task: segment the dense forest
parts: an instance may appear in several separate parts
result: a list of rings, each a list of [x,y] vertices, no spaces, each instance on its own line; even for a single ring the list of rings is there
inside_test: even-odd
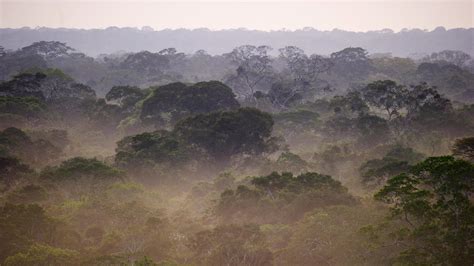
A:
[[[0,265],[293,265],[473,265],[474,254],[474,60],[469,53],[459,50],[440,50],[418,57],[398,57],[388,53],[371,53],[360,47],[349,47],[324,55],[308,53],[296,46],[279,47],[242,45],[218,55],[201,50],[189,54],[170,47],[159,51],[121,52],[89,56],[60,41],[39,41],[17,49],[0,48]]]
[[[245,44],[268,45],[273,47],[296,46],[302,48],[307,52],[327,55],[350,46],[361,47],[373,53],[385,53],[389,52],[396,56],[405,56],[418,57],[444,50],[458,50],[473,55],[474,51],[473,40],[474,28],[451,28],[437,27],[432,30],[413,28],[409,29],[405,28],[396,32],[388,28],[364,32],[360,31],[350,31],[338,29],[328,30],[319,30],[311,27],[307,27],[297,30],[275,30],[271,31],[253,30],[243,28],[222,30],[211,30],[207,28],[188,29],[184,28],[155,30],[151,27],[145,26],[140,28],[132,27],[113,27],[102,29],[81,29],[40,27],[32,28],[27,27],[19,28],[0,28],[1,45],[9,49],[15,50],[35,42],[47,40],[53,40],[63,42],[91,56],[95,57],[101,54],[109,54],[118,51],[138,52],[144,50],[157,51],[171,47],[186,53],[193,53],[201,49],[205,48],[208,53],[213,55],[225,53],[234,48]],[[260,14],[265,17],[265,13]]]

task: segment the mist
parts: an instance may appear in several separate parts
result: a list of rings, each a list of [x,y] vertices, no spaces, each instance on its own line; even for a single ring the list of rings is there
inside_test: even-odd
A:
[[[443,3],[446,17],[429,30],[414,29],[439,15],[432,6],[418,19],[409,15],[410,29],[386,29],[387,20],[371,26],[386,30],[366,30],[381,14],[365,18],[354,30],[297,29],[302,21],[290,16],[281,21],[293,30],[268,30],[259,21],[239,19],[240,25],[259,30],[224,29],[228,20],[215,30],[199,28],[200,24],[190,17],[186,29],[135,28],[148,22],[147,13],[135,23],[124,19],[122,24],[103,25],[92,17],[90,27],[69,24],[75,16],[63,20],[67,27],[59,28],[43,13],[25,20],[8,15],[0,29],[0,265],[128,265],[132,266],[243,265],[471,265],[474,260],[474,48],[474,29],[450,13],[462,4]],[[57,2],[56,12],[69,15],[68,5],[81,5],[77,14],[116,2]],[[0,4],[10,10],[50,10],[52,2]],[[372,10],[396,13],[395,6],[413,6],[405,2],[363,3]],[[337,2],[335,24],[353,4]],[[104,15],[104,23],[119,19],[120,11]],[[191,10],[201,3],[178,3],[175,7]],[[120,8],[143,9],[138,3],[126,2]],[[275,9],[269,8],[260,18],[274,19]],[[238,11],[251,3],[225,3]],[[162,19],[175,28],[182,26],[170,19],[175,12]],[[297,2],[295,11],[305,5]],[[292,7],[287,1],[281,6]]]

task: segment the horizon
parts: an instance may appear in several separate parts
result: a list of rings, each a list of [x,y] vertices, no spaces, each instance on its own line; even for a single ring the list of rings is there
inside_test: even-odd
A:
[[[129,27],[131,26],[121,26],[110,25],[110,26],[94,28],[57,27],[38,26],[34,27],[27,26],[19,27],[0,27],[0,29],[9,30],[22,30],[20,29],[37,30],[47,29],[56,30],[82,30],[86,31],[91,30],[108,30],[116,28],[120,30],[127,30],[131,29],[139,31],[152,32],[185,30],[190,31],[209,31],[213,32],[226,31],[243,31],[274,32],[291,32],[308,31],[329,32],[340,31],[344,32],[365,33],[373,32],[378,33],[386,33],[386,32],[395,34],[405,32],[414,31],[433,32],[439,29],[442,29],[447,31],[460,29],[465,30],[470,30],[474,29],[474,26],[470,27],[459,27],[447,28],[441,25],[435,27],[431,29],[413,27],[415,28],[404,28],[397,30],[389,28],[384,28],[362,31],[350,30],[341,28],[325,29],[320,29],[308,26],[300,28],[292,29],[283,28],[266,30],[260,29],[254,29],[242,27],[236,28],[231,28],[213,29],[205,27],[187,28],[164,28],[156,29],[147,25]]]

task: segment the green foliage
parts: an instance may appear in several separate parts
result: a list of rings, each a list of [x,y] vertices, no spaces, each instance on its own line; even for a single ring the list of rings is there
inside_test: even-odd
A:
[[[34,74],[39,73],[49,77],[61,79],[71,81],[73,81],[73,78],[65,73],[61,70],[57,68],[49,68],[45,69],[39,68],[30,68],[23,71],[23,73]]]
[[[33,97],[18,97],[4,96],[0,96],[0,113],[7,113],[20,115],[28,118],[33,117],[39,117],[46,109],[46,105],[41,101],[37,98]]]
[[[65,249],[50,247],[52,246],[38,244],[34,244],[25,252],[21,252],[9,257],[5,261],[5,265],[12,266],[53,266],[72,265],[76,265],[78,260],[79,252]]]
[[[134,265],[139,266],[156,266],[160,265],[156,263],[151,259],[145,256],[144,257],[140,259],[135,261],[134,264]]]
[[[103,181],[114,182],[123,179],[123,173],[115,168],[109,166],[94,158],[90,159],[80,157],[76,157],[62,162],[59,166],[45,168],[40,176],[43,179],[57,182],[66,181],[76,181],[82,179],[88,179],[97,182]]]
[[[397,241],[403,241],[407,243],[407,249],[401,253],[399,259],[402,263],[413,264],[437,264],[464,265],[473,259],[474,249],[472,242],[473,233],[474,209],[470,197],[474,191],[474,165],[466,161],[456,159],[450,156],[431,157],[413,167],[410,173],[404,173],[390,178],[385,186],[374,196],[379,200],[391,204],[392,219],[402,221],[403,225],[400,230],[407,232],[398,236]]]
[[[369,104],[386,112],[389,120],[391,120],[393,116],[398,116],[400,111],[405,105],[405,95],[406,93],[403,86],[396,84],[396,82],[389,80],[385,80],[383,81],[378,81],[368,84],[364,91],[364,98]]]
[[[129,114],[135,111],[135,107],[138,102],[142,100],[147,96],[148,92],[147,90],[143,90],[137,87],[125,86],[114,86],[105,96],[106,101],[113,101],[117,102],[124,112]]]
[[[201,82],[188,86],[182,83],[173,83],[154,89],[148,97],[144,100],[140,114],[140,118],[146,123],[153,123],[157,125],[164,124],[167,122],[175,123],[179,120],[193,115],[222,110],[230,110],[238,108],[241,105],[236,101],[235,96],[230,88],[218,81],[211,81],[207,82]],[[166,121],[166,115],[169,115],[169,121]]]
[[[351,205],[356,203],[356,200],[348,193],[346,188],[339,182],[333,179],[329,176],[309,172],[294,176],[290,173],[285,173],[279,174],[275,172],[267,176],[255,177],[250,180],[253,187],[242,185],[238,186],[236,190],[227,190],[223,192],[216,208],[216,213],[225,220],[240,221],[257,221],[261,223],[290,222],[294,221],[303,216],[306,212],[318,207],[324,207],[334,205]]]
[[[122,168],[133,168],[150,167],[156,164],[168,164],[175,165],[186,162],[187,160],[191,159],[191,150],[186,143],[171,132],[162,130],[153,132],[138,134],[138,135],[126,137],[117,143],[115,162]]]
[[[30,244],[35,242],[44,243],[51,243],[53,240],[54,233],[57,227],[57,222],[48,216],[45,212],[43,208],[37,205],[15,205],[7,203],[4,206],[0,207],[0,233],[0,241],[3,245],[0,245],[0,261],[4,261],[8,257],[27,249]],[[18,266],[22,264],[14,264]]]
[[[370,110],[366,102],[362,98],[359,92],[355,91],[351,91],[347,95],[343,96],[335,96],[331,99],[329,103],[329,107],[333,110],[335,114],[344,116],[348,117],[361,116],[365,114]]]
[[[388,177],[397,175],[410,170],[412,164],[416,163],[422,160],[424,156],[410,148],[406,148],[400,145],[397,145],[387,152],[387,154],[381,159],[375,159],[367,161],[359,168],[362,178],[362,182],[365,186],[372,187],[380,185],[385,182]]]
[[[240,154],[253,154],[257,155],[266,152],[272,151],[275,146],[274,140],[271,136],[273,121],[272,117],[268,114],[255,109],[247,108],[242,108],[235,111],[225,111],[195,116],[179,122],[173,132],[188,143],[203,149],[213,158],[218,161],[227,162],[232,156]]]

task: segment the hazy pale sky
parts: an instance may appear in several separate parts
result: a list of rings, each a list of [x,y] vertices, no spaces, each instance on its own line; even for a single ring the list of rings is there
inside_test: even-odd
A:
[[[213,2],[197,0],[160,1],[146,0],[137,1],[127,0],[99,0],[95,1],[87,0],[78,1],[74,0],[0,0],[0,27],[20,28],[25,26],[35,27],[100,28],[112,26],[125,27],[136,27],[149,26],[157,30],[168,28],[205,28],[216,29],[242,28],[265,30],[276,30],[284,28],[293,30],[308,27],[324,30],[340,29],[356,31],[376,30],[390,28],[396,31],[406,28],[418,28],[431,30],[438,26],[442,26],[446,28],[473,27],[474,7],[473,0],[414,0],[382,0],[362,1],[358,0],[334,1],[271,1],[267,0],[253,1],[238,1],[222,0]]]

